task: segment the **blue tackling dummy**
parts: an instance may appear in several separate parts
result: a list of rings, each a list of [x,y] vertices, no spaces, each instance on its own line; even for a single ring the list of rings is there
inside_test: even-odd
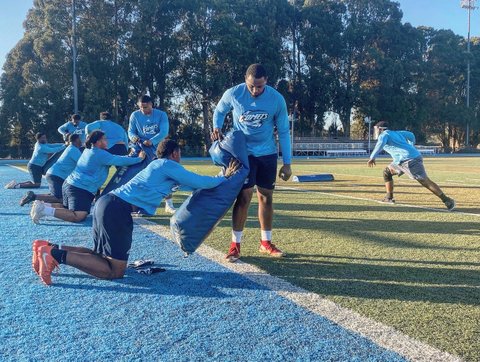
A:
[[[174,240],[180,245],[182,250],[188,255],[194,252],[208,236],[230,208],[240,191],[249,173],[249,167],[245,136],[242,131],[234,131],[227,134],[223,140],[214,142],[209,151],[214,164],[223,167],[223,170],[227,167],[232,157],[237,159],[242,166],[235,174],[215,188],[198,190],[193,192],[191,196],[183,203],[171,219],[170,224]]]

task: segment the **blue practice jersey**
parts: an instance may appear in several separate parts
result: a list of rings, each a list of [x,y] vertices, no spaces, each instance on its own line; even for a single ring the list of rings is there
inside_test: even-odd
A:
[[[116,144],[121,143],[125,144],[128,148],[128,139],[127,134],[123,127],[116,123],[110,120],[98,120],[87,125],[85,130],[87,135],[91,134],[94,130],[99,130],[105,133],[108,145],[108,149],[112,147]]]
[[[86,137],[85,129],[87,125],[87,123],[80,121],[78,125],[76,127],[73,123],[69,121],[62,125],[58,128],[58,132],[64,136],[67,134],[79,134],[81,140],[83,145],[85,143]]]
[[[42,167],[44,166],[48,159],[51,154],[58,152],[66,148],[65,144],[61,143],[51,144],[45,143],[47,144],[42,144],[37,141],[35,144],[33,153],[29,163]]]
[[[133,141],[134,137],[138,137],[142,141],[150,140],[155,148],[168,134],[169,130],[169,124],[167,114],[159,109],[152,109],[152,111],[149,115],[145,115],[139,110],[132,113],[130,117],[128,131],[128,136],[131,141]]]
[[[111,192],[125,201],[144,210],[151,215],[155,214],[155,210],[166,196],[178,190],[182,185],[192,189],[205,189],[217,187],[226,178],[222,176],[213,177],[199,175],[186,170],[183,166],[174,161],[166,159],[158,159],[153,161],[143,170],[137,174],[134,178],[124,185]]]
[[[414,147],[415,141],[415,137],[413,133],[408,131],[395,131],[387,130],[382,132],[378,138],[377,143],[371,154],[370,159],[375,159],[380,152],[384,150],[391,155],[394,164],[398,164],[406,160],[416,158],[421,156],[420,152]]]
[[[270,86],[265,86],[264,92],[257,97],[253,97],[248,90],[245,83],[241,84],[229,89],[224,93],[214,112],[213,121],[214,127],[221,129],[223,125],[225,117],[231,110],[233,114],[233,128],[236,130],[241,130],[246,136],[248,154],[258,157],[277,153],[277,149],[274,134],[274,127],[277,127],[282,154],[284,164],[291,164],[291,149],[288,114],[285,101],[282,95]]]
[[[142,161],[142,158],[138,157],[119,156],[110,154],[110,153],[102,149],[93,146],[91,149],[85,149],[77,163],[77,164],[73,172],[67,177],[66,182],[73,186],[86,190],[94,194],[101,187],[108,177],[108,172],[111,165],[118,166],[128,166]]]
[[[79,148],[73,145],[69,145],[66,149],[62,154],[58,160],[49,168],[46,174],[56,176],[61,178],[65,180],[72,172],[75,168],[78,161],[81,156],[81,152]]]

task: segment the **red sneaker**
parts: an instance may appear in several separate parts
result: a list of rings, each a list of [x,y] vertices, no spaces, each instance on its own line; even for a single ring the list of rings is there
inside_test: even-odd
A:
[[[45,240],[34,240],[32,244],[32,266],[36,274],[39,275],[39,268],[38,251],[40,247],[45,246],[49,244],[49,242]]]
[[[232,263],[237,261],[240,257],[240,243],[238,243],[232,242],[229,250],[228,253],[225,258],[227,261]]]
[[[268,254],[273,257],[279,257],[277,258],[284,257],[285,253],[279,249],[273,244],[272,245],[271,241],[266,241],[262,240],[260,245],[259,252],[262,253]]]
[[[55,247],[46,245],[42,246],[38,249],[39,271],[39,275],[42,281],[46,285],[51,285],[52,283],[51,279],[51,275],[53,271],[58,265],[57,261],[53,257],[51,254],[52,249]]]

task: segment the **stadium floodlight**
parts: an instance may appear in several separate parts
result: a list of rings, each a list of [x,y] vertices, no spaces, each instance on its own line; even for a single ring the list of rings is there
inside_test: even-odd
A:
[[[364,120],[364,122],[368,124],[368,154],[370,154],[371,148],[371,123],[373,122],[371,118],[372,117],[365,117]]]
[[[470,107],[470,33],[471,15],[471,11],[476,8],[475,3],[476,0],[461,0],[461,7],[468,10],[468,22],[467,45],[467,80],[466,95],[466,99],[467,109],[471,108]],[[467,118],[466,127],[466,139],[465,141],[467,148],[469,144],[469,121]]]
[[[72,52],[73,74],[73,87],[74,109],[74,114],[78,114],[78,92],[77,69],[77,59],[76,36],[76,0],[72,0]]]

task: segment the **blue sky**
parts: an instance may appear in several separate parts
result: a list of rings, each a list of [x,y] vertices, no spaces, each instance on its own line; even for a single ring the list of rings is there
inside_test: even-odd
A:
[[[456,34],[467,36],[467,11],[460,7],[460,0],[397,0],[404,14],[404,22],[409,22],[415,26],[424,25],[431,26],[437,29],[452,29]],[[33,0],[0,0],[0,69],[2,68],[7,54],[23,36],[23,28],[22,24],[26,16],[28,9],[33,6]],[[472,21],[471,36],[480,36],[480,8],[472,13]]]

